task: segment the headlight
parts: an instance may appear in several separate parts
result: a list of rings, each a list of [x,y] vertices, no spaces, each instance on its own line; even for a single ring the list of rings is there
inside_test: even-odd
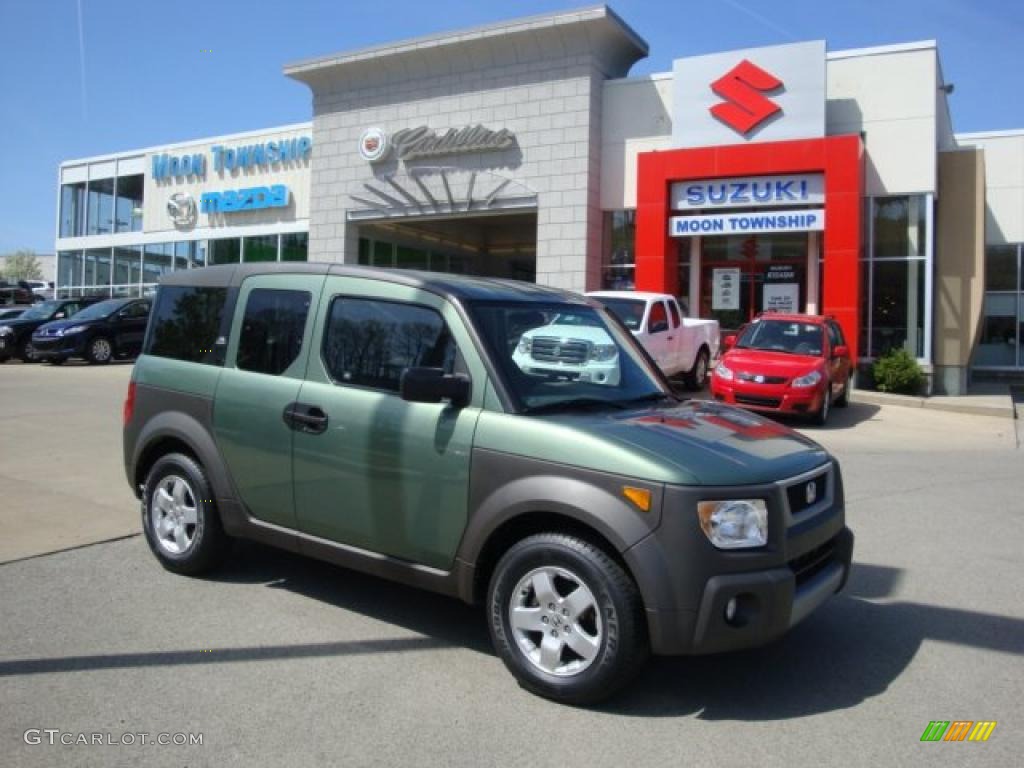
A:
[[[724,380],[733,380],[734,376],[733,372],[727,367],[723,363],[719,363],[714,372],[717,376]]]
[[[87,330],[88,326],[84,325],[77,325],[64,329],[62,335],[68,335],[78,333]]]
[[[698,503],[698,512],[701,528],[714,546],[720,549],[731,549],[750,548],[764,546],[767,540],[767,509],[764,500],[735,500],[703,501]]]
[[[525,354],[531,353],[532,347],[532,338],[524,336],[520,338],[517,348],[518,352]]]
[[[5,335],[12,334],[13,332],[12,328],[8,325],[0,326],[0,335]]]
[[[591,349],[590,360],[595,361],[609,361],[614,359],[617,354],[617,347],[613,344],[594,344]]]
[[[805,388],[814,386],[821,381],[822,377],[819,371],[815,370],[803,376],[797,378],[793,380],[792,385],[795,388]]]

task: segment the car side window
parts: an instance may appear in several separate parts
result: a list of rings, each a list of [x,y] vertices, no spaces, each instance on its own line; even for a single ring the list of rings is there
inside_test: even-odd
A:
[[[402,373],[409,367],[433,367],[452,373],[456,368],[457,347],[441,315],[435,309],[413,304],[338,296],[331,301],[323,344],[323,359],[331,379],[338,384],[362,386],[397,393]]]
[[[663,301],[657,301],[652,305],[650,315],[648,322],[648,333],[657,333],[667,331],[669,328],[667,312]]]
[[[837,346],[845,346],[846,344],[842,331],[841,326],[834,322],[830,322],[829,325],[830,334],[833,348]]]
[[[679,311],[675,302],[669,300],[668,305],[672,322],[672,328],[674,329],[680,327],[681,321]]]
[[[311,293],[307,291],[259,288],[251,291],[248,296],[242,321],[236,358],[236,366],[242,370],[273,375],[280,375],[294,362],[301,350],[302,340],[311,302]]]
[[[145,317],[149,314],[150,306],[149,302],[137,302],[128,305],[119,313],[121,318],[130,319],[135,319]]]

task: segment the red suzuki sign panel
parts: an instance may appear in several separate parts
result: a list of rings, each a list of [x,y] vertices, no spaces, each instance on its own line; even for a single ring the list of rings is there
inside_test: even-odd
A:
[[[673,107],[673,144],[677,147],[694,147],[821,137],[825,136],[825,41],[811,42],[744,50],[679,59],[674,64]]]

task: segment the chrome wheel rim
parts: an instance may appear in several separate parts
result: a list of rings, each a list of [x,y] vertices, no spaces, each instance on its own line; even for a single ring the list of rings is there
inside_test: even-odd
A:
[[[699,386],[703,386],[706,379],[708,366],[707,360],[703,354],[698,356],[697,369],[695,380]]]
[[[36,361],[36,351],[33,345],[30,342],[25,344],[25,358],[30,361]]]
[[[170,475],[163,478],[153,493],[150,502],[150,517],[153,533],[160,548],[171,555],[182,555],[190,549],[194,541],[198,522],[197,501],[191,487],[185,479],[176,475]]]
[[[94,358],[98,361],[105,361],[110,359],[112,352],[110,342],[105,339],[101,338],[92,342],[92,353]]]
[[[601,612],[591,589],[575,573],[561,567],[545,566],[530,571],[519,581],[509,600],[508,617],[516,645],[532,666],[544,672],[561,677],[567,677],[579,674],[585,670],[598,658],[603,638]]]

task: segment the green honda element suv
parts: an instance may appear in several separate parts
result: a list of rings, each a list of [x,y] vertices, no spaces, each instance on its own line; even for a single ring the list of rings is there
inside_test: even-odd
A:
[[[630,332],[596,301],[552,288],[502,280],[313,263],[219,266],[170,274],[161,281],[124,407],[124,459],[128,481],[141,499],[142,525],[153,554],[170,571],[194,575],[218,564],[231,537],[245,537],[483,605],[496,651],[524,688],[571,704],[596,702],[628,682],[650,654],[701,654],[757,646],[781,635],[842,588],[849,572],[854,538],[845,524],[843,488],[838,462],[813,441],[760,416],[713,402],[681,401]],[[558,328],[585,328],[568,339]]]

